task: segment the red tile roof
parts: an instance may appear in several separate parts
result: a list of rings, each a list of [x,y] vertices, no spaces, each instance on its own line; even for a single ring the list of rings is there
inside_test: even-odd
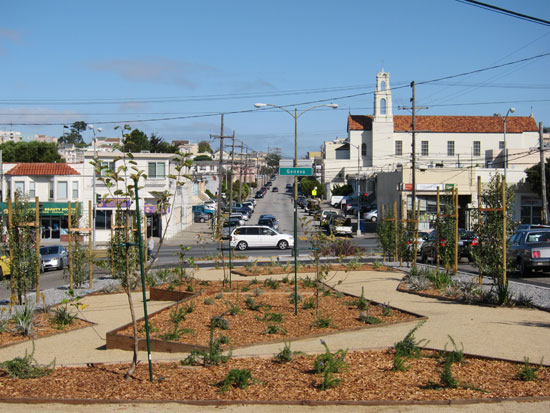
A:
[[[63,163],[20,163],[6,173],[6,175],[28,176],[47,175],[80,175],[80,173],[71,167],[67,164]]]
[[[503,133],[503,122],[502,118],[493,116],[416,116],[416,129],[420,131],[428,131],[436,133]],[[508,117],[506,126],[509,133],[538,132],[538,127],[534,118],[530,117]],[[372,130],[373,117],[369,115],[365,116],[359,115],[349,115],[348,120],[348,130]],[[404,115],[394,115],[394,132],[403,132],[411,130],[412,116]]]

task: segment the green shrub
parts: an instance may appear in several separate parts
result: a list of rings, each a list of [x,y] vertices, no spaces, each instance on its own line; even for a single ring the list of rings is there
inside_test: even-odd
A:
[[[411,330],[409,332],[402,341],[395,343],[394,348],[395,348],[395,352],[398,356],[406,358],[419,358],[421,354],[420,345],[427,344],[427,340],[417,341],[413,334],[426,322],[424,320],[420,322]]]
[[[313,297],[309,297],[311,298],[307,298],[303,303],[303,308],[304,310],[311,309],[315,308],[315,298]]]
[[[336,327],[332,324],[330,317],[324,317],[320,315],[313,321],[311,328],[332,328]]]
[[[362,313],[364,312],[360,312],[359,319],[362,322],[366,324],[378,324],[382,323],[382,321],[376,317],[374,316],[369,315],[368,312]]]
[[[26,302],[23,306],[16,309],[15,313],[12,318],[15,324],[15,327],[18,332],[25,336],[29,336],[32,334],[34,325],[34,305],[30,302]]]
[[[207,305],[212,305],[214,304],[214,300],[211,298],[205,298],[204,300],[204,304]]]
[[[284,347],[278,354],[274,355],[274,361],[278,363],[286,363],[292,361],[292,357],[295,355],[300,355],[305,353],[301,352],[291,351],[290,344],[291,343],[284,342]]]
[[[216,383],[222,393],[226,392],[230,387],[234,387],[242,389],[246,389],[249,385],[253,383],[254,381],[250,370],[246,369],[231,369],[222,382]]]
[[[265,334],[271,335],[272,334],[279,334],[286,335],[287,331],[281,326],[277,324],[268,324],[266,329]]]
[[[50,320],[55,327],[60,330],[67,326],[72,324],[76,318],[76,314],[71,313],[67,306],[60,306],[55,309],[52,316]]]
[[[0,363],[0,369],[7,373],[11,378],[22,379],[36,378],[45,376],[51,373],[55,367],[55,358],[49,365],[45,366],[38,365],[37,361],[34,358],[35,347],[33,342],[32,353],[29,355],[25,349],[25,354],[22,358],[18,357]]]
[[[543,359],[541,359],[540,365],[534,368],[530,363],[528,357],[524,357],[524,363],[522,368],[518,371],[517,376],[518,379],[524,381],[529,381],[538,380],[537,372],[543,364]]]
[[[229,330],[230,328],[229,323],[222,315],[218,316],[212,316],[210,325],[211,329],[215,329],[217,328],[223,330]]]
[[[321,340],[322,345],[325,347],[325,353],[318,355],[314,362],[314,369],[315,373],[323,375],[323,380],[318,386],[319,389],[323,391],[338,386],[343,379],[335,378],[334,379],[333,374],[340,372],[347,367],[347,363],[345,361],[347,350],[339,349],[336,353],[331,353],[325,341]]]

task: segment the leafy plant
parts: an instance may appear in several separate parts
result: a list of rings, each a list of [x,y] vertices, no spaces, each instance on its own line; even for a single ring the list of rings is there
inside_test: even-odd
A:
[[[384,303],[379,305],[381,307],[382,311],[382,315],[386,317],[390,317],[392,314],[392,310],[390,305],[389,302],[388,303]]]
[[[303,303],[303,308],[304,310],[311,309],[315,308],[315,298],[313,297],[308,297]]]
[[[66,326],[72,324],[76,318],[76,314],[70,312],[70,310],[65,306],[60,306],[55,309],[51,318],[51,323],[55,325],[57,329],[62,329]]]
[[[228,330],[230,329],[229,322],[224,318],[222,313],[222,315],[212,317],[210,325],[211,329],[214,329],[218,328],[222,330]]]
[[[248,386],[254,382],[251,371],[247,369],[231,369],[228,373],[222,382],[216,383],[222,393],[226,392],[230,387],[234,387],[242,389],[246,389]]]
[[[34,325],[34,305],[30,302],[26,302],[23,306],[16,309],[12,319],[14,321],[16,330],[20,333],[25,336],[31,336]]]
[[[538,380],[537,371],[542,367],[543,359],[542,358],[539,366],[533,367],[529,361],[529,357],[524,357],[524,363],[522,368],[518,371],[517,376],[518,379],[524,381],[529,381]]]
[[[308,276],[307,277],[302,279],[302,287],[305,288],[315,288],[316,286],[316,282]]]
[[[275,322],[279,323],[283,321],[283,315],[280,313],[266,313],[264,316],[264,321],[271,322]]]
[[[278,363],[286,363],[292,361],[292,357],[295,355],[299,355],[304,354],[303,352],[291,351],[291,348],[290,343],[285,342],[284,347],[278,354],[274,355],[274,361]]]
[[[211,298],[205,298],[203,302],[204,302],[205,305],[212,305],[214,304],[214,300]]]
[[[227,312],[231,315],[234,316],[240,313],[241,313],[241,309],[238,303],[226,302],[225,303],[228,308]]]
[[[397,355],[401,357],[410,358],[418,358],[421,354],[420,345],[427,344],[427,340],[423,340],[417,341],[414,335],[417,330],[426,322],[423,320],[412,329],[408,333],[402,341],[395,343],[394,348]]]
[[[366,310],[368,307],[368,301],[365,299],[364,294],[364,287],[362,287],[362,291],[361,296],[357,299],[351,302],[351,305],[355,306],[358,310]]]
[[[280,285],[281,284],[277,281],[270,278],[269,278],[264,281],[264,286],[273,289],[278,289]]]
[[[452,336],[448,335],[449,338],[453,346],[453,350],[448,352],[447,351],[447,344],[446,344],[444,349],[446,353],[445,352],[444,359],[448,362],[453,363],[458,362],[460,363],[464,361],[464,348],[461,342],[461,349],[458,349],[458,347],[455,341]]]
[[[247,307],[249,309],[253,311],[258,311],[261,309],[262,305],[260,304],[256,304],[253,297],[249,296],[245,299],[245,304]]]
[[[366,312],[360,312],[359,319],[362,322],[366,324],[379,324],[383,322],[378,318],[374,316],[369,315],[368,311]]]
[[[279,334],[286,335],[287,331],[281,326],[277,324],[268,324],[267,327],[265,334],[271,335],[272,334]]]
[[[341,379],[333,377],[333,374],[337,373],[348,367],[345,359],[348,351],[340,349],[334,353],[331,353],[325,341],[321,339],[321,343],[325,348],[325,353],[318,355],[314,362],[314,371],[318,374],[323,374],[323,379],[318,388],[323,391],[335,387],[341,383]]]
[[[333,325],[330,317],[324,317],[320,315],[313,322],[311,328],[334,328],[335,326]]]
[[[11,360],[8,360],[0,363],[0,369],[6,372],[10,377],[18,379],[25,379],[42,377],[51,373],[55,367],[55,358],[48,366],[40,366],[34,358],[35,347],[33,342],[33,346],[32,353],[28,354],[26,350],[23,357],[17,357]]]

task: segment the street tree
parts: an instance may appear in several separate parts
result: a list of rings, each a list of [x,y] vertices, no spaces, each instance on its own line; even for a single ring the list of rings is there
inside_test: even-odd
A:
[[[542,187],[541,170],[541,166],[540,162],[536,164],[525,170],[526,176],[527,174],[526,182],[530,187],[534,193],[540,193]],[[545,174],[547,189],[550,182],[550,168],[549,161],[550,163],[550,158],[547,158],[545,162]],[[546,191],[547,197],[547,202],[550,202],[550,191],[548,190]]]
[[[153,132],[149,138],[149,149],[151,153],[176,153],[179,149],[174,145],[165,141],[162,137],[158,136]]]

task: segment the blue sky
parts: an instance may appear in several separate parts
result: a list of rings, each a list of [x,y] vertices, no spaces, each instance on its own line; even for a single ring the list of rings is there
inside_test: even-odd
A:
[[[323,141],[346,136],[347,114],[372,114],[375,74],[383,68],[390,73],[395,115],[409,113],[397,110],[397,105],[408,105],[411,92],[408,84],[476,70],[550,52],[550,28],[451,0],[365,0],[189,1],[36,1],[20,0],[1,4],[2,20],[0,28],[0,130],[15,130],[27,135],[42,133],[57,136],[63,133],[63,125],[82,120],[103,128],[102,136],[118,136],[113,125],[127,123],[149,134],[153,132],[167,140],[178,139],[203,140],[220,133],[220,113],[225,113],[225,134],[233,133],[254,151],[280,146],[284,155],[294,156],[294,120],[281,110],[255,111],[254,102],[265,102],[304,110],[320,101],[339,103],[340,109],[311,110],[299,119],[299,155],[318,150]],[[536,120],[550,126],[550,55],[518,64],[442,82],[416,86],[417,105],[431,107],[418,114],[433,115],[491,115],[515,107],[517,116],[534,115]],[[550,21],[550,0],[485,0],[495,5]]]

